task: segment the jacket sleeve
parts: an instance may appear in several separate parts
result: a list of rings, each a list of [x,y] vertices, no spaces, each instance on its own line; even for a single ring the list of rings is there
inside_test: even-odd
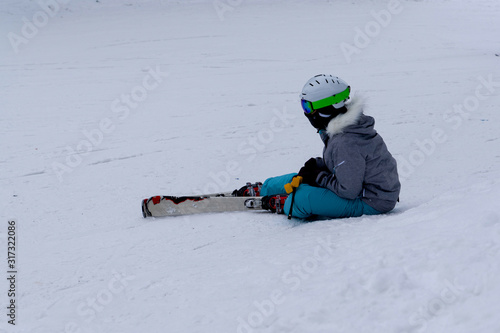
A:
[[[324,171],[319,174],[316,180],[319,185],[332,191],[342,198],[349,199],[354,199],[358,197],[362,194],[364,178],[366,163],[364,158],[355,147],[348,145],[335,150],[334,155],[332,157],[336,164],[331,172]]]

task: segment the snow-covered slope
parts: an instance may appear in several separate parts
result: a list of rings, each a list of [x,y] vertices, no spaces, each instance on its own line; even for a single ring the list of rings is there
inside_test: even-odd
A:
[[[33,1],[3,0],[0,9],[0,87],[1,110],[0,115],[0,251],[7,251],[8,220],[17,220],[16,327],[7,323],[8,280],[0,284],[1,302],[4,312],[0,332],[500,332],[498,277],[500,273],[500,134],[498,130],[500,97],[500,5],[496,0],[470,1],[169,1],[42,1],[48,8]],[[366,113],[375,116],[377,129],[398,161],[402,182],[401,202],[390,215],[304,223],[265,213],[232,213],[143,220],[139,200],[157,194],[190,194],[234,189],[247,182],[298,170],[309,157],[321,155],[322,143],[301,112],[297,97],[305,80],[319,72],[339,75],[368,100]]]

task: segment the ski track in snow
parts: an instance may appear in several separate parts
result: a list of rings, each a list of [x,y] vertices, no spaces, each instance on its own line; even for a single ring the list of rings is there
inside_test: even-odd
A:
[[[376,21],[373,14],[389,8],[385,1],[265,1],[222,2],[230,7],[221,20],[212,1],[143,0],[127,4],[117,0],[71,2],[51,8],[58,12],[14,53],[7,33],[21,34],[25,17],[30,21],[42,8],[34,1],[3,0],[0,24],[5,37],[0,42],[0,94],[3,106],[0,116],[1,249],[7,249],[7,220],[17,220],[17,326],[7,324],[7,280],[0,284],[4,312],[0,332],[26,333],[83,332],[400,332],[499,332],[500,216],[500,144],[498,131],[500,96],[499,2],[493,0],[400,1],[401,10],[348,61],[339,46],[343,43],[354,45],[357,31]],[[142,219],[139,200],[152,195],[226,191],[269,177],[298,170],[309,157],[321,155],[322,143],[300,111],[298,96],[304,82],[315,73],[336,73],[367,99],[366,113],[375,117],[377,129],[398,161],[402,184],[401,201],[393,212],[380,216],[306,222],[261,212],[244,212],[150,219]],[[148,86],[146,97],[127,105],[124,96]],[[70,166],[58,177],[54,164]]]

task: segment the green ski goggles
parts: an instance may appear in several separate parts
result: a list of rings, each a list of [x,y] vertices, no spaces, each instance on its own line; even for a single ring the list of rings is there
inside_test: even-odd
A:
[[[349,98],[350,90],[349,85],[345,90],[337,94],[330,97],[313,102],[308,101],[304,99],[301,99],[301,104],[305,114],[311,114],[315,112],[315,111],[324,107],[339,103]]]

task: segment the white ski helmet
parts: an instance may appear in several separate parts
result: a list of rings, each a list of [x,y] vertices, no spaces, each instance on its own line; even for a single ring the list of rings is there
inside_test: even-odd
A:
[[[311,108],[310,112],[330,105],[337,109],[343,107],[348,99],[349,99],[350,89],[349,85],[343,80],[336,76],[324,74],[320,74],[313,77],[307,81],[302,90],[301,99],[303,103],[304,110],[307,114],[307,104]]]

